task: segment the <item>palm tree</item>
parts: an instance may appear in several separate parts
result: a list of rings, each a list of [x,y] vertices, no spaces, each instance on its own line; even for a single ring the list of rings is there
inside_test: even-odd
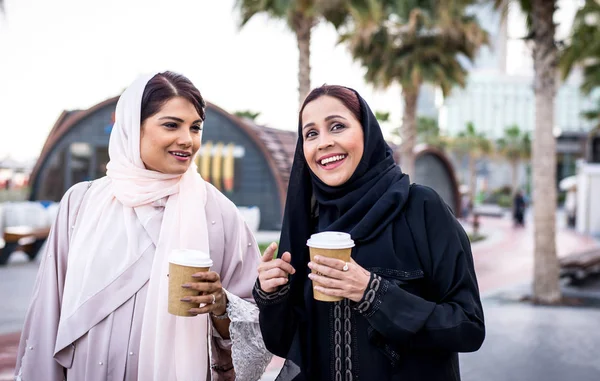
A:
[[[487,40],[487,34],[480,26],[474,17],[466,14],[465,7],[473,1],[459,1],[409,0],[399,1],[385,0],[381,1],[354,2],[350,9],[351,19],[346,30],[342,35],[342,41],[347,42],[352,54],[366,69],[365,79],[376,86],[385,88],[395,82],[401,85],[404,104],[404,111],[400,135],[402,140],[400,148],[400,159],[403,171],[410,175],[414,174],[414,149],[417,139],[416,117],[417,101],[422,83],[431,83],[442,88],[444,95],[448,95],[453,85],[465,86],[467,72],[461,62],[461,57],[473,60],[477,51]]]
[[[576,65],[582,66],[583,71],[583,80],[581,89],[585,94],[589,94],[594,89],[600,87],[600,29],[598,24],[600,23],[600,4],[594,0],[586,0],[585,4],[577,13],[574,20],[572,31],[567,47],[563,50],[559,63],[563,79],[566,79]]]
[[[417,142],[443,150],[447,148],[449,142],[447,137],[440,135],[440,129],[436,119],[428,117],[418,117],[416,122],[417,136]],[[375,114],[378,121],[385,123],[389,121],[389,112],[376,111]],[[400,138],[398,129],[391,130],[391,135],[396,142]]]
[[[262,113],[249,110],[238,110],[240,111],[235,111],[234,114],[235,115],[238,117],[254,121],[257,119],[256,118]]]
[[[417,139],[418,143],[421,143],[436,147],[440,149],[445,149],[448,143],[445,137],[440,135],[440,129],[437,120],[433,118],[427,117],[418,117],[416,123],[417,135]]]
[[[562,53],[559,64],[563,79],[567,78],[575,66],[580,66],[583,70],[583,80],[581,86],[582,93],[589,94],[594,90],[600,87],[600,4],[594,0],[586,0],[585,4],[577,13],[575,17],[569,43]],[[583,115],[586,119],[599,121],[600,115],[600,104],[597,104],[595,108],[584,112]],[[594,130],[598,129],[598,124]]]
[[[556,26],[553,19],[556,8],[556,0],[494,0],[496,6],[506,11],[509,2],[517,2],[527,17],[529,30],[528,38],[533,44],[533,49],[535,108],[535,127],[532,147],[534,234],[534,262],[533,301],[537,303],[552,304],[561,301],[561,293],[559,283],[559,265],[556,248],[556,211],[555,207],[557,198],[556,181],[556,142],[553,134],[554,122],[554,102],[557,88],[556,81],[559,57],[555,36]]]
[[[512,192],[513,196],[517,192],[519,187],[518,178],[518,169],[521,162],[530,158],[531,154],[531,141],[528,133],[522,132],[518,126],[519,125],[513,125],[506,128],[504,132],[504,137],[497,140],[498,152],[508,160],[511,166],[512,174]]]
[[[469,178],[469,189],[473,198],[476,196],[476,165],[477,161],[486,155],[490,154],[492,150],[492,143],[487,138],[484,133],[478,133],[475,128],[474,124],[472,122],[468,122],[464,131],[460,132],[452,141],[451,145],[454,152],[461,157],[468,156]]]
[[[310,75],[310,41],[313,27],[322,19],[332,23],[336,28],[343,24],[347,17],[347,0],[236,0],[236,6],[241,14],[241,26],[245,25],[251,18],[258,14],[264,13],[274,18],[285,20],[296,37],[299,54],[299,68],[298,72],[299,92],[299,104],[301,104],[311,88]]]

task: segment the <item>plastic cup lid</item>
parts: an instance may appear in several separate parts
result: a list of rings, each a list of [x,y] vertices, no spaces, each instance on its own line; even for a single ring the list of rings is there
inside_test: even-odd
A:
[[[169,262],[175,264],[183,266],[204,268],[213,266],[213,262],[209,255],[200,250],[182,249],[177,249],[172,251],[169,257]]]
[[[344,249],[351,248],[355,246],[354,242],[351,238],[350,234],[341,232],[326,231],[321,233],[313,234],[307,242],[307,246],[316,248],[329,249]]]

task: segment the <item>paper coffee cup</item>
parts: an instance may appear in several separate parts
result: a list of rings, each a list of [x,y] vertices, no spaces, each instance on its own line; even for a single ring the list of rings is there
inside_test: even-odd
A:
[[[351,238],[350,234],[339,232],[328,231],[315,234],[314,233],[307,242],[307,246],[309,247],[311,261],[313,261],[316,255],[338,259],[339,259],[345,262],[350,262],[352,247],[355,247],[354,242]],[[321,285],[313,281],[313,295],[316,300],[328,302],[333,302],[343,300],[343,297],[336,297],[325,295],[314,289],[314,286]]]
[[[198,281],[191,276],[198,272],[204,272],[209,271],[213,263],[209,255],[199,250],[178,249],[172,251],[169,257],[169,283],[168,306],[168,312],[173,315],[190,317],[188,310],[192,308],[198,308],[199,304],[181,301],[182,298],[190,296],[196,296],[200,293],[195,290],[181,287],[183,284]]]

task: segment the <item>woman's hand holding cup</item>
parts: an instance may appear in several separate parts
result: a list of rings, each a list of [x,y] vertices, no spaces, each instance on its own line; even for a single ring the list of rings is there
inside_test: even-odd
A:
[[[195,290],[199,292],[199,296],[191,296],[183,298],[182,301],[194,303],[200,305],[198,308],[191,308],[188,312],[193,315],[204,314],[211,312],[215,315],[222,315],[226,312],[227,304],[227,297],[222,287],[219,274],[213,271],[208,271],[206,272],[199,272],[192,275],[192,276],[196,282],[188,282],[181,287]]]
[[[358,303],[362,298],[369,282],[371,274],[352,259],[348,263],[338,259],[321,256],[315,256],[307,266],[314,272],[308,275],[311,280],[318,283],[314,288],[319,292],[329,296],[346,298]]]
[[[288,251],[284,253],[281,258],[274,259],[274,255],[277,249],[277,244],[272,242],[265,251],[262,257],[261,262],[258,268],[258,277],[261,289],[268,294],[274,292],[281,286],[287,284],[289,275],[295,273],[295,270],[290,263],[291,261],[291,255]]]

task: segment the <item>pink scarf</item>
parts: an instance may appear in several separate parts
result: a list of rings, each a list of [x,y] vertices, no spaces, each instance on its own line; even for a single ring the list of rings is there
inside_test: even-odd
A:
[[[107,180],[89,189],[91,202],[85,207],[86,218],[79,221],[73,233],[61,315],[67,318],[91,297],[106,287],[139,259],[143,251],[143,244],[139,236],[139,222],[135,219],[149,213],[135,213],[152,210],[152,202],[167,198],[161,230],[153,261],[144,313],[139,357],[138,378],[145,381],[166,381],[170,380],[187,381],[206,380],[208,373],[208,317],[204,315],[193,317],[177,317],[167,313],[168,293],[168,256],[172,249],[179,248],[199,249],[209,253],[208,231],[205,210],[207,194],[205,183],[197,172],[196,164],[192,164],[184,175],[165,174],[145,169],[140,156],[140,126],[141,100],[146,84],[155,74],[139,77],[121,96],[116,106],[116,121],[110,136],[109,151],[110,161],[107,166]]]

